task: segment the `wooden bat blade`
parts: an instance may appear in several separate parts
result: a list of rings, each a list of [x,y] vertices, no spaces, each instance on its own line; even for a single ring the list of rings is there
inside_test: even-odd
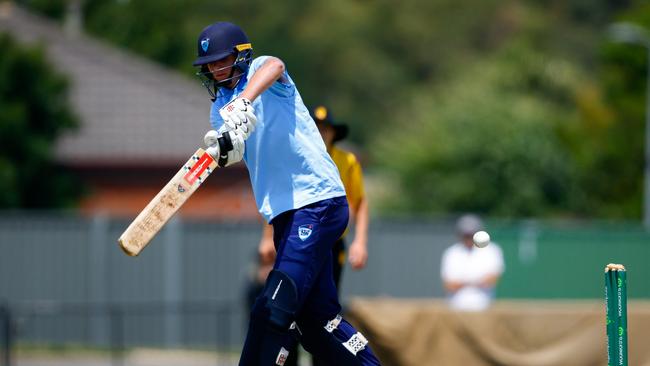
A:
[[[217,168],[217,162],[206,152],[202,149],[198,149],[188,161],[149,203],[127,228],[117,241],[125,253],[131,256],[137,256],[177,211],[198,188],[203,181]]]

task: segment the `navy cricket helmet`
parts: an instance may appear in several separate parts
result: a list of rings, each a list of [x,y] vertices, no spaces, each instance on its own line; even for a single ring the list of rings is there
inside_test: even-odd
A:
[[[231,79],[242,75],[247,72],[252,60],[253,49],[248,37],[240,27],[230,22],[217,22],[206,27],[199,36],[197,42],[198,58],[193,62],[193,66],[200,66],[201,70],[198,75],[208,79],[208,82],[204,81],[203,84],[207,87],[210,94],[214,97],[212,88],[210,88],[209,81],[214,81],[214,87],[227,85]],[[230,75],[227,79],[216,82],[207,67],[208,64],[222,59],[230,55],[236,55],[234,63],[228,67],[231,71]],[[240,72],[235,74],[236,69]]]

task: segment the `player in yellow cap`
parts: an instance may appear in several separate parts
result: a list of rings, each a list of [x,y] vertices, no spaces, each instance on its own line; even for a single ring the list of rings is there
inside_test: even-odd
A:
[[[361,164],[353,153],[342,149],[335,144],[345,138],[348,133],[347,125],[335,123],[330,110],[324,106],[318,106],[312,110],[312,116],[326,145],[328,152],[338,168],[346,193],[351,215],[351,220],[355,225],[355,236],[350,245],[348,258],[352,268],[357,270],[364,268],[367,260],[367,235],[369,218],[367,201],[364,188]],[[341,271],[345,260],[345,253],[344,238],[347,232],[334,244],[334,273],[337,289],[339,285]]]

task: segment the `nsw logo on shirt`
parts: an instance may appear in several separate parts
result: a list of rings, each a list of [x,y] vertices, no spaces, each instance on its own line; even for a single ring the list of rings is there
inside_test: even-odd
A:
[[[304,241],[308,238],[309,238],[313,231],[313,225],[311,224],[305,224],[307,225],[302,225],[298,227],[298,235],[301,240]]]

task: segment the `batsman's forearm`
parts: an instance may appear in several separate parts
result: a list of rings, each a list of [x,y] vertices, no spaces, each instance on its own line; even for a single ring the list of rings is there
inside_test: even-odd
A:
[[[283,75],[285,69],[285,65],[280,59],[273,57],[269,57],[259,69],[254,74],[243,92],[242,92],[241,97],[245,98],[253,102],[260,94],[266,90]]]

